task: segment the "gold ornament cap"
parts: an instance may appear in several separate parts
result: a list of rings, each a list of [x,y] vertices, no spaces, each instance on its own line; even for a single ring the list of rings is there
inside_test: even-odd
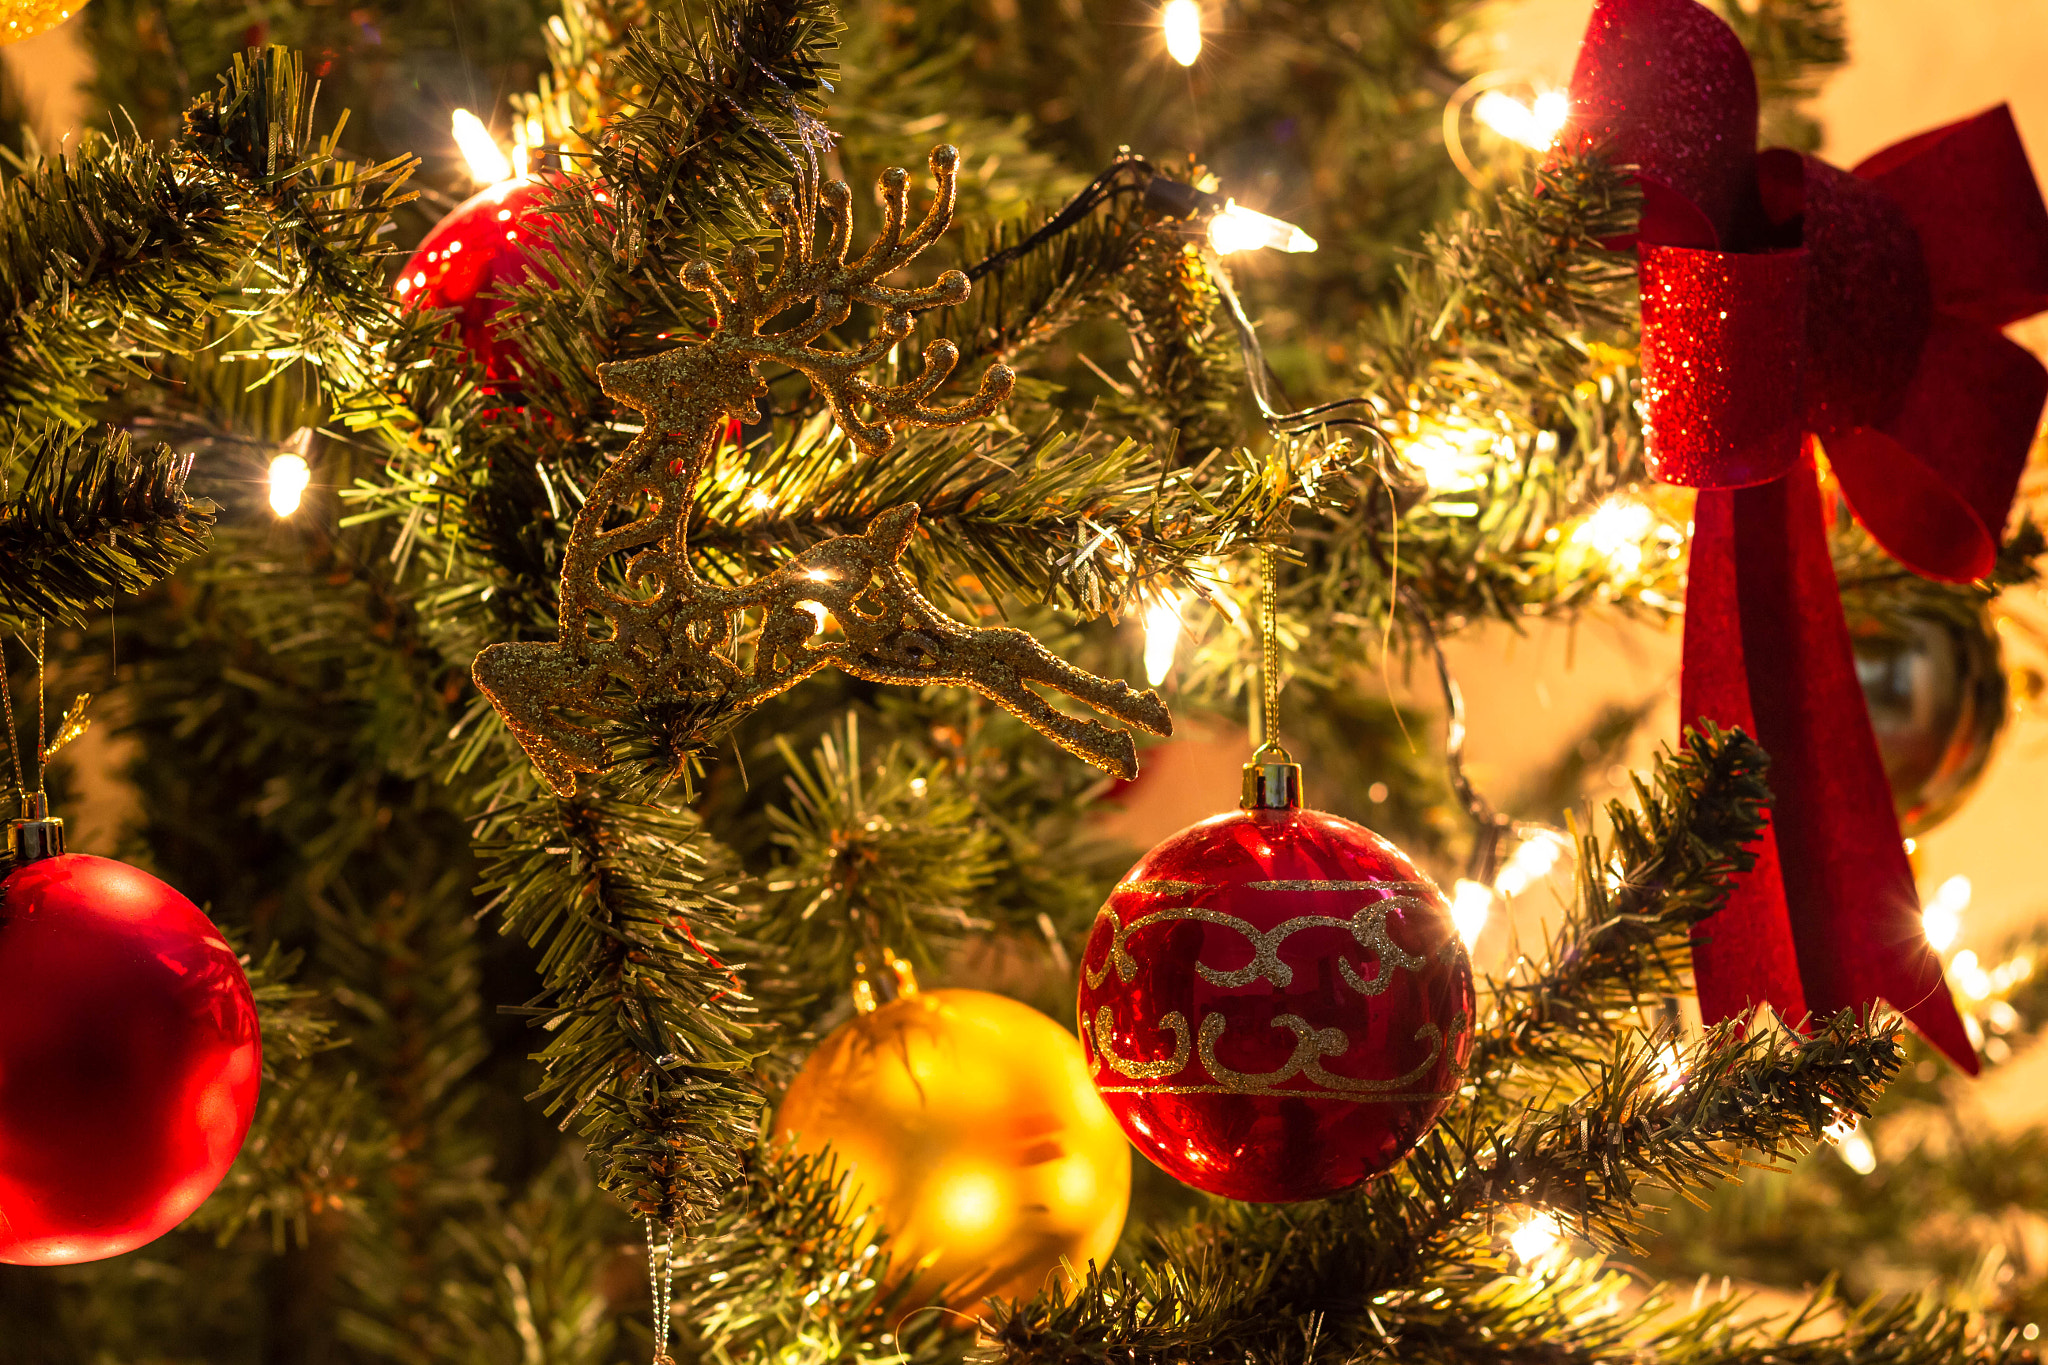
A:
[[[1252,761],[1244,765],[1240,807],[1244,810],[1295,810],[1302,806],[1301,768],[1280,744],[1268,742],[1255,751]]]
[[[65,852],[64,826],[62,819],[50,815],[47,795],[42,792],[22,795],[22,817],[8,823],[7,846],[15,866],[60,855]]]

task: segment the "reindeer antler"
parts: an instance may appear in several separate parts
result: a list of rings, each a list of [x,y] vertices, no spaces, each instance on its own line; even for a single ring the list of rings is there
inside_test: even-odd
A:
[[[738,245],[720,270],[698,261],[681,272],[682,284],[709,297],[715,324],[708,339],[656,355],[598,367],[605,393],[646,415],[646,427],[596,481],[575,520],[564,560],[557,641],[495,644],[478,655],[473,675],[554,790],[565,795],[607,761],[603,742],[587,724],[563,716],[618,716],[634,703],[692,698],[728,715],[753,708],[828,665],[880,682],[961,684],[981,691],[1072,752],[1126,778],[1136,773],[1135,747],[1127,732],[1055,711],[1030,685],[1053,688],[1104,714],[1158,734],[1170,733],[1171,720],[1157,696],[1074,669],[1013,628],[977,629],[944,617],[919,592],[898,563],[916,526],[914,505],[882,512],[863,535],[827,540],[751,583],[726,588],[702,581],[690,564],[687,529],[696,486],[729,416],[752,417],[765,388],[757,364],[770,360],[807,375],[859,450],[879,455],[902,426],[954,426],[988,415],[1011,392],[1015,375],[1000,363],[986,370],[973,396],[947,407],[930,402],[957,365],[957,349],[942,339],[925,347],[922,373],[905,383],[881,386],[862,377],[913,329],[916,313],[966,299],[970,282],[956,270],[919,289],[881,283],[934,243],[952,220],[958,153],[943,145],[931,153],[936,196],[916,228],[908,232],[909,175],[895,168],[879,177],[884,230],[856,261],[845,260],[852,232],[851,195],[843,184],[826,185],[818,196],[824,224],[787,188],[768,195],[765,209],[782,231],[782,256],[765,284],[758,251]],[[812,344],[849,319],[857,303],[881,310],[875,335],[848,350],[820,350]],[[732,618],[757,612],[761,625],[751,659],[742,668]],[[838,645],[813,640],[821,621],[805,607],[833,616],[846,636]],[[809,317],[777,332],[762,329],[807,302]]]
[[[880,282],[934,244],[950,224],[956,197],[958,150],[942,144],[930,154],[936,193],[921,222],[907,237],[909,175],[899,167],[884,171],[876,185],[885,214],[882,232],[855,262],[845,261],[852,230],[851,193],[842,182],[829,183],[820,194],[825,220],[824,241],[788,187],[777,188],[763,200],[767,213],[782,229],[783,255],[768,283],[760,281],[760,256],[749,246],[734,247],[721,274],[703,262],[694,263],[681,274],[685,287],[708,295],[714,311],[715,339],[751,361],[771,360],[804,374],[830,406],[838,422],[860,450],[873,455],[888,447],[894,426],[951,426],[989,416],[1014,388],[1014,372],[999,363],[987,370],[971,398],[943,408],[927,402],[950,376],[958,360],[957,348],[942,339],[924,348],[924,370],[912,380],[889,387],[860,377],[911,332],[917,312],[963,302],[971,286],[963,273],[949,269],[928,287],[895,289]],[[875,336],[850,351],[817,350],[812,343],[850,318],[856,302],[883,310]],[[760,327],[807,301],[813,305],[810,317],[782,331],[763,333]],[[874,421],[859,415],[863,405],[875,411]]]

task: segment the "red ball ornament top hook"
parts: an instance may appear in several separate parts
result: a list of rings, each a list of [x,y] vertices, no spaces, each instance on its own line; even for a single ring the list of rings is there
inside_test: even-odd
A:
[[[9,822],[7,844],[13,864],[17,866],[33,861],[62,855],[65,851],[64,825],[62,819],[50,815],[46,792],[23,793],[21,804],[22,817]]]

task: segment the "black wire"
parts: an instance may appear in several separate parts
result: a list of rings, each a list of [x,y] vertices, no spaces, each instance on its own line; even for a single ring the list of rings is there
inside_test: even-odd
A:
[[[1158,176],[1156,169],[1142,156],[1122,155],[1039,228],[1013,245],[991,254],[965,271],[969,281],[978,280],[1031,252],[1050,239],[1074,228],[1099,206],[1115,197],[1136,193],[1144,193]]]

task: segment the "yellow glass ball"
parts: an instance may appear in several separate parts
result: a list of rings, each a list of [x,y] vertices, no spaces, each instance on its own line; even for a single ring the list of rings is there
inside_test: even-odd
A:
[[[976,990],[942,989],[906,995],[850,1022],[825,1039],[795,1078],[776,1117],[775,1136],[810,1154],[831,1146],[848,1178],[847,1213],[874,1210],[887,1234],[893,1275],[915,1274],[910,1300],[970,1309],[989,1295],[1025,1300],[1037,1294],[1066,1259],[1078,1273],[1107,1259],[1121,1233],[1129,1202],[1131,1155],[1121,1130],[1094,1090],[1079,1042],[1052,1019],[1010,998]]]
[[[27,38],[48,30],[67,20],[85,4],[87,0],[0,0],[0,45]]]

